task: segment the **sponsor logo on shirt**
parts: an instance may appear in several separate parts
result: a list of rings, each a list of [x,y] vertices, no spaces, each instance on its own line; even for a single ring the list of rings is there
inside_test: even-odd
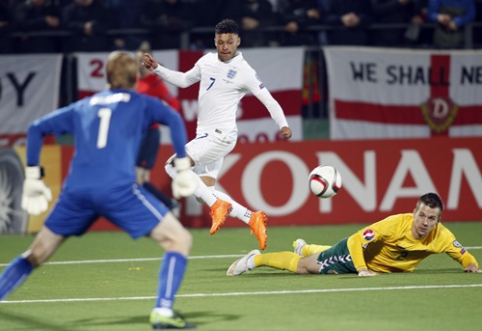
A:
[[[457,248],[461,248],[461,249],[460,253],[463,254],[467,251],[466,250],[462,245],[461,243],[460,243],[456,240],[453,241],[453,246]]]
[[[363,237],[366,241],[370,241],[374,238],[375,234],[373,230],[369,229],[368,229],[363,232]]]
[[[258,81],[260,82],[259,89],[263,89],[265,86],[264,84],[261,80],[257,74],[255,76]]]

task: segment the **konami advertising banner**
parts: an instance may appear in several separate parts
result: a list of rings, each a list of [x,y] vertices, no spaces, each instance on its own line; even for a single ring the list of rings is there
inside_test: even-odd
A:
[[[428,192],[437,192],[445,203],[443,221],[473,221],[482,219],[482,163],[481,138],[474,139],[462,138],[453,139],[440,137],[431,139],[370,141],[312,141],[306,142],[239,145],[226,157],[217,188],[225,191],[238,202],[255,210],[265,210],[269,217],[269,225],[303,225],[355,223],[371,223],[382,219],[391,214],[412,212],[419,196]],[[321,164],[328,164],[337,168],[343,177],[343,187],[337,195],[330,199],[321,199],[311,194],[308,188],[308,176],[312,169]],[[187,225],[211,225],[207,208],[197,215],[188,209],[183,220]],[[224,226],[240,226],[240,221],[228,218]]]
[[[444,202],[443,221],[482,221],[482,138],[456,138],[438,137],[429,139],[412,139],[349,141],[316,141],[239,144],[225,159],[216,189],[226,192],[239,203],[253,210],[265,210],[269,217],[268,224],[272,226],[291,225],[313,225],[363,223],[373,223],[391,214],[412,212],[419,196],[428,192],[437,192]],[[321,164],[328,164],[336,167],[342,175],[343,187],[337,195],[330,199],[320,199],[310,193],[308,186],[308,176],[311,170]],[[208,207],[199,204],[194,198],[182,199],[182,222],[189,227],[208,227],[211,223]],[[163,146],[155,167],[151,173],[151,181],[166,193],[170,195],[170,179],[164,172],[163,165],[172,152],[171,146]],[[61,162],[62,180],[67,173],[73,148],[69,146],[48,146],[61,149],[60,157],[45,159],[46,180],[51,186],[50,175],[56,178],[54,162]],[[93,230],[113,229],[104,219],[94,225]],[[245,225],[236,219],[228,218],[224,227],[235,227]],[[37,228],[29,225],[29,229]]]

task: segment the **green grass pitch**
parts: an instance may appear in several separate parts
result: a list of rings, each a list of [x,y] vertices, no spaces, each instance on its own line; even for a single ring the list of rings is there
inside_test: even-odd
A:
[[[358,277],[354,275],[315,275],[299,276],[289,272],[266,268],[259,268],[239,277],[227,277],[225,273],[230,264],[241,255],[257,247],[256,237],[250,235],[247,227],[221,229],[215,236],[209,235],[208,229],[193,229],[194,242],[187,273],[175,304],[175,309],[201,330],[239,331],[314,330],[360,331],[369,330],[431,330],[476,330],[482,328],[482,274],[465,274],[460,265],[444,254],[432,256],[425,260],[414,273],[381,275],[376,277]],[[30,278],[0,306],[0,330],[98,331],[151,330],[148,317],[154,301],[162,249],[146,237],[134,242],[123,232],[91,232],[80,238],[70,238],[46,265],[34,271]],[[332,244],[356,231],[361,225],[330,226],[270,227],[267,252],[291,250],[292,241],[303,237],[308,243]],[[482,264],[482,222],[446,223],[460,241]],[[34,236],[2,235],[0,239],[0,271],[15,257],[26,250]]]

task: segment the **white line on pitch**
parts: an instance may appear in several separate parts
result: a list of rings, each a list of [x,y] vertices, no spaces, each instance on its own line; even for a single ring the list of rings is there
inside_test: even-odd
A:
[[[61,261],[49,262],[43,264],[45,265],[62,265],[83,264],[106,263],[112,263],[135,262],[139,262],[160,261],[162,257],[158,257],[154,258],[141,258],[119,259],[110,259],[88,260],[66,261]],[[194,256],[190,256],[189,259],[208,259],[231,258],[235,258],[243,256],[242,254],[236,254],[232,255],[216,255]],[[466,249],[471,250],[475,250],[482,249],[482,246],[474,246],[472,247],[466,247]],[[0,264],[0,267],[6,267],[9,263]]]
[[[482,284],[473,284],[455,285],[439,285],[417,286],[416,285],[408,286],[380,287],[356,288],[323,289],[292,290],[274,291],[248,292],[211,293],[204,293],[182,294],[176,296],[176,298],[211,297],[240,296],[267,295],[274,295],[324,293],[352,292],[373,291],[386,291],[409,290],[422,290],[445,289],[471,288],[482,287]],[[30,300],[0,301],[0,304],[14,304],[37,303],[49,303],[72,302],[84,302],[107,301],[149,300],[157,299],[153,296],[145,296],[143,297],[129,297],[107,298],[85,298],[63,299]]]
[[[66,261],[47,262],[42,265],[60,265],[83,264],[107,263],[137,262],[159,261],[163,258],[160,257],[153,258],[141,258],[119,259],[110,259],[88,260]],[[235,258],[243,256],[243,254],[238,254],[234,255],[217,255],[195,256],[190,256],[189,259],[207,259],[230,258]],[[9,264],[0,264],[0,268],[6,266]]]

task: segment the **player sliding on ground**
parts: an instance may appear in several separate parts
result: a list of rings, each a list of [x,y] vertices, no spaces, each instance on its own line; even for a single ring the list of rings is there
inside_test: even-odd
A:
[[[422,260],[430,255],[440,253],[446,253],[463,266],[465,272],[481,273],[476,260],[456,239],[452,232],[440,223],[444,204],[436,193],[428,193],[420,197],[413,212],[389,216],[383,220],[366,227],[349,237],[342,240],[333,246],[309,245],[302,239],[298,239],[293,243],[294,253],[290,252],[269,253],[261,254],[258,250],[254,250],[232,264],[227,271],[227,276],[235,276],[260,266],[267,266],[300,274],[341,274],[354,273],[360,276],[374,276],[380,273],[407,272],[412,272]]]
[[[197,175],[198,185],[194,194],[200,202],[207,204],[211,208],[212,226],[209,233],[215,234],[224,223],[228,215],[239,219],[249,225],[258,240],[260,249],[264,250],[267,242],[267,233],[266,228],[267,216],[264,211],[254,212],[236,202],[228,195],[215,189],[215,183],[221,169],[224,157],[235,147],[237,139],[236,111],[241,100],[248,91],[254,94],[266,107],[281,131],[282,136],[286,139],[290,139],[292,134],[282,109],[278,103],[259,79],[256,74],[237,49],[241,40],[239,36],[237,24],[232,20],[226,19],[216,24],[214,43],[217,49],[217,53],[208,53],[198,60],[193,68],[184,73],[170,70],[162,66],[149,54],[145,54],[144,66],[158,75],[171,84],[184,88],[200,82],[198,101],[199,105],[196,137],[186,145],[186,151],[191,160],[193,170]],[[175,172],[172,163],[167,163],[166,168],[167,173],[174,178]]]
[[[30,214],[40,214],[48,209],[48,202],[51,198],[51,190],[42,182],[43,171],[39,164],[40,154],[44,135],[53,134],[72,133],[75,138],[75,151],[68,176],[65,180],[59,198],[29,249],[12,261],[0,276],[0,302],[24,282],[33,270],[48,260],[69,236],[82,236],[101,215],[136,239],[145,236],[150,237],[165,250],[160,269],[156,302],[150,316],[150,321],[154,329],[174,328],[182,329],[195,327],[173,314],[173,304],[186,270],[188,256],[192,243],[191,235],[164,205],[143,187],[136,184],[135,162],[141,140],[150,124],[156,122],[169,126],[174,149],[178,155],[174,161],[177,175],[172,184],[173,194],[177,198],[191,195],[195,188],[195,182],[185,150],[186,133],[183,121],[178,113],[156,98],[146,96],[135,92],[138,64],[132,54],[125,52],[112,52],[105,67],[109,89],[55,111],[33,122],[29,127],[27,137],[26,178],[24,183],[22,206]]]

